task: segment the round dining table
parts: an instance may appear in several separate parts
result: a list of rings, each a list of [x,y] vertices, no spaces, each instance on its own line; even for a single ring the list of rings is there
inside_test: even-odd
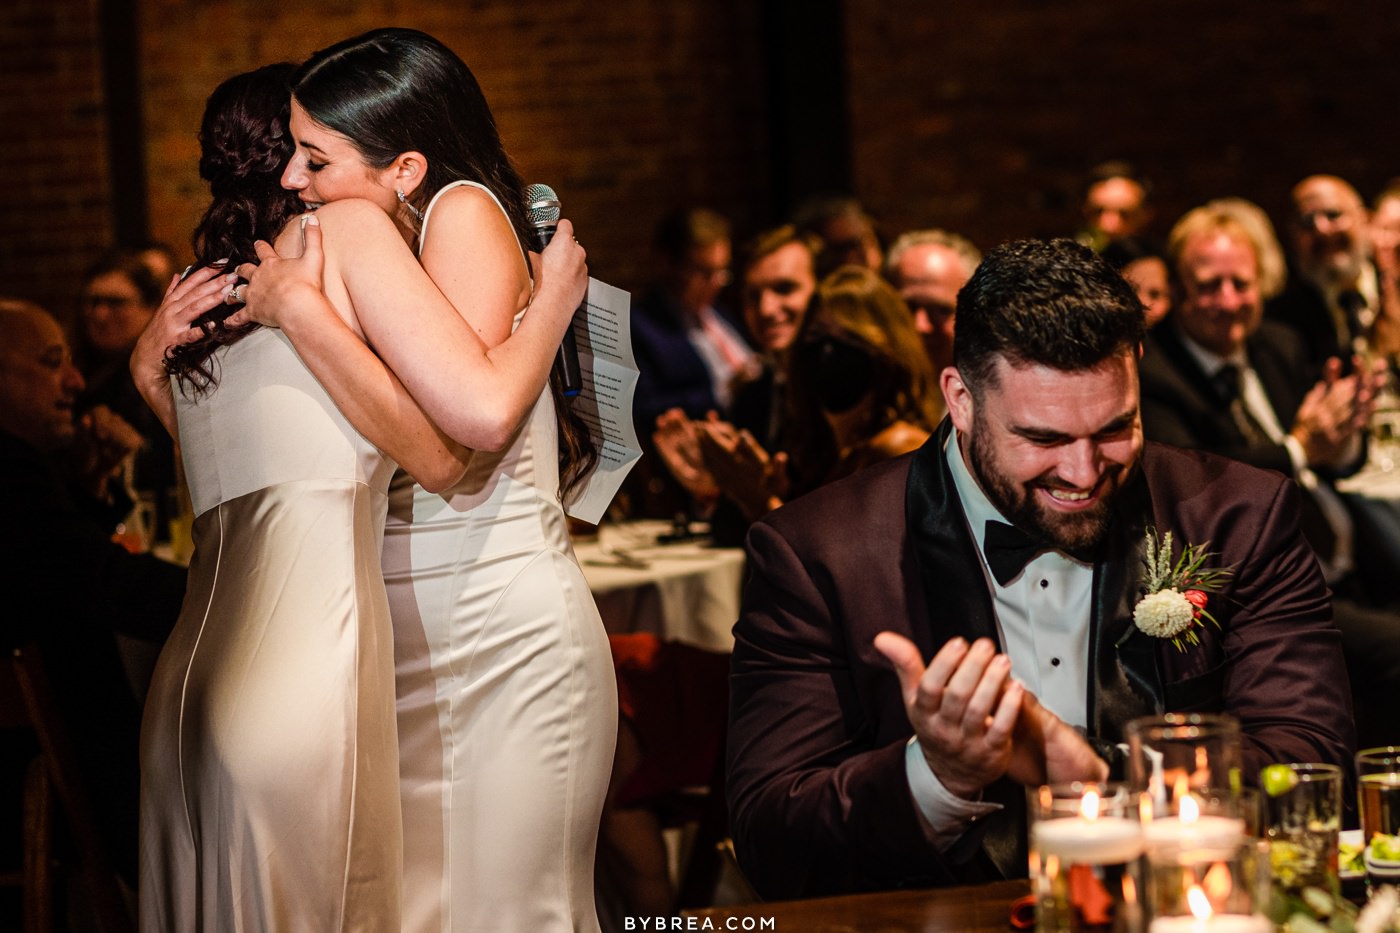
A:
[[[640,520],[599,526],[596,536],[575,538],[574,549],[609,634],[651,633],[664,640],[681,642],[711,651],[730,653],[733,646],[732,628],[738,616],[745,557],[743,548],[712,547],[697,524],[678,537],[670,521]]]

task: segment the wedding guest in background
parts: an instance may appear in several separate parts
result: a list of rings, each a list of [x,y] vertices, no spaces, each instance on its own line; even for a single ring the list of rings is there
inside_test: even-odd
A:
[[[1081,207],[1082,227],[1078,239],[1096,251],[1101,251],[1112,240],[1142,232],[1152,220],[1153,213],[1149,203],[1150,187],[1130,163],[1120,160],[1111,160],[1095,166],[1090,172],[1084,188]]]
[[[1379,311],[1371,334],[1373,351],[1390,357],[1393,367],[1400,358],[1400,178],[1392,181],[1374,199],[1368,231],[1379,280]]]
[[[0,522],[6,530],[5,560],[0,560],[0,587],[6,602],[0,638],[8,648],[38,642],[66,726],[72,735],[86,789],[94,799],[99,828],[115,868],[134,887],[136,873],[138,752],[141,709],[123,668],[113,631],[159,644],[173,627],[185,588],[185,570],[147,555],[134,555],[112,541],[111,528],[131,504],[120,494],[117,470],[139,439],[131,428],[103,407],[77,417],[76,404],[85,382],[75,365],[62,329],[48,312],[29,302],[0,298]]]
[[[951,364],[957,294],[970,278],[981,260],[981,254],[971,242],[959,235],[936,229],[905,232],[891,246],[886,259],[885,274],[909,306],[936,375]]]
[[[1142,419],[1147,439],[1227,456],[1295,478],[1301,490],[1301,529],[1315,552],[1334,597],[1334,615],[1342,635],[1363,742],[1389,741],[1374,712],[1386,706],[1373,701],[1400,691],[1400,618],[1388,604],[1400,569],[1400,554],[1373,533],[1367,514],[1339,494],[1333,480],[1359,468],[1363,459],[1362,438],[1379,379],[1366,368],[1344,377],[1335,358],[1320,379],[1300,338],[1292,330],[1261,318],[1256,247],[1250,233],[1232,212],[1207,206],[1189,212],[1175,225],[1168,240],[1179,301],[1170,318],[1149,335],[1141,362]]]
[[[145,240],[134,245],[133,249],[150,271],[155,280],[164,286],[169,284],[175,274],[183,269],[183,264],[179,262],[174,248],[167,243],[155,240]]]
[[[686,418],[699,419],[714,411],[727,415],[737,386],[760,375],[761,362],[718,302],[730,280],[732,251],[730,225],[724,217],[708,209],[696,208],[671,213],[659,222],[654,238],[657,267],[656,282],[633,305],[631,316],[633,351],[639,372],[634,399],[634,425],[647,453],[652,452],[651,438],[663,413],[678,409]],[[629,476],[625,488],[634,514],[669,517],[690,507],[689,496],[655,458],[644,456]]]
[[[1149,329],[1161,322],[1169,313],[1171,306],[1170,280],[1164,248],[1154,240],[1139,234],[1117,239],[1106,245],[1101,254],[1107,263],[1122,274],[1133,287],[1145,310],[1145,323]]]
[[[713,211],[697,208],[666,215],[657,227],[654,242],[658,263],[656,283],[632,306],[633,350],[640,370],[634,411],[639,437],[649,436],[658,414],[678,407],[691,417],[702,417],[711,410],[727,411],[736,382],[757,374],[759,359],[717,303],[731,276],[731,238],[729,221]]]
[[[846,266],[824,279],[793,354],[786,449],[769,452],[752,435],[722,421],[700,422],[701,456],[721,494],[735,503],[746,521],[753,522],[791,498],[920,446],[942,417],[935,377],[906,304],[876,272],[864,267]]]
[[[817,236],[823,244],[818,259],[818,275],[823,278],[841,266],[854,265],[878,271],[883,264],[883,248],[875,221],[854,196],[841,194],[827,194],[812,197],[799,206],[794,215],[793,222],[799,230]]]
[[[1261,299],[1267,303],[1282,293],[1288,282],[1287,261],[1273,224],[1266,212],[1254,202],[1238,197],[1224,197],[1210,200],[1203,206],[1234,217],[1248,232],[1256,247],[1259,273],[1257,285]]]
[[[1128,719],[1169,710],[1227,712],[1243,722],[1245,776],[1275,761],[1323,761],[1348,767],[1353,739],[1344,668],[1324,580],[1298,527],[1296,491],[1284,477],[1224,459],[1143,442],[1138,412],[1137,354],[1144,330],[1141,305],[1127,282],[1081,244],[1059,241],[1010,243],[990,251],[959,297],[954,366],[941,375],[950,417],[921,449],[810,493],[758,522],[749,535],[750,572],[735,633],[727,761],[731,822],[741,866],[761,896],[780,899],[1026,876],[1024,788],[1048,782],[1105,779]],[[1146,535],[1168,533],[1181,545],[1208,547],[1207,566],[1234,569],[1207,598],[1219,627],[1196,625],[1197,642],[1179,651],[1155,617],[1136,627]]]
[[[1292,189],[1290,223],[1293,269],[1287,288],[1267,305],[1267,317],[1294,328],[1302,337],[1311,361],[1316,365],[1333,356],[1348,361],[1354,352],[1367,352],[1371,327],[1379,308],[1380,292],[1378,272],[1372,260],[1366,207],[1353,187],[1339,177],[1316,174],[1302,180]]]
[[[174,444],[156,417],[142,399],[131,378],[127,363],[140,335],[158,307],[171,277],[157,278],[140,250],[120,248],[102,255],[85,273],[75,351],[87,385],[78,403],[81,411],[101,404],[125,419],[140,434],[141,442],[135,454],[130,481],[133,490],[150,498],[155,507],[156,531],[163,536],[169,516],[165,513],[167,493],[176,487]]]
[[[744,321],[762,353],[763,368],[758,377],[738,386],[727,420],[738,430],[748,432],[764,447],[770,450],[782,449],[786,419],[786,399],[794,343],[805,322],[816,291],[815,263],[820,241],[810,234],[803,234],[790,224],[760,233],[745,249],[740,291]],[[700,450],[701,426],[678,407],[660,415],[652,439],[657,453],[670,472],[698,503],[713,503],[720,494],[704,464]],[[747,524],[727,500],[721,501],[710,519],[714,540],[739,545]],[[715,411],[702,420],[720,419]]]

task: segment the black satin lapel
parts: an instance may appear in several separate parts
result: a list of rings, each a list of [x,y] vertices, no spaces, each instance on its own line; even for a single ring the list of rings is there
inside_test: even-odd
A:
[[[930,644],[920,646],[927,652],[936,651],[949,639],[959,635],[971,641],[985,636],[999,643],[990,593],[943,451],[952,428],[946,417],[937,431],[914,455],[906,491],[906,519],[928,607]],[[913,625],[916,636],[921,634],[919,625]]]
[[[1121,742],[1123,725],[1129,720],[1164,710],[1164,691],[1157,661],[1157,641],[1138,630],[1133,621],[1133,610],[1145,591],[1145,530],[1153,519],[1151,500],[1141,469],[1122,491],[1107,533],[1104,552],[1095,567],[1091,621],[1091,649],[1093,688],[1088,696],[1088,721],[1092,736],[1108,742]]]

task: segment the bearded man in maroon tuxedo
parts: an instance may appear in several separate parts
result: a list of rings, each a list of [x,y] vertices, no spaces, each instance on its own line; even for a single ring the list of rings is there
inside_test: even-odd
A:
[[[1242,721],[1245,781],[1277,760],[1349,763],[1353,733],[1347,678],[1326,587],[1315,557],[1299,531],[1299,493],[1290,479],[1233,461],[1143,441],[1137,385],[1143,311],[1130,285],[1085,247],[1060,240],[1011,243],[991,251],[958,298],[953,363],[940,378],[950,415],[923,449],[802,497],[756,525],[749,535],[750,568],[732,663],[728,775],[733,832],[742,867],[759,892],[771,899],[1025,876],[1024,788],[1050,782],[1105,779],[1121,763],[1123,728],[1131,718],[1169,711],[1221,712]],[[1149,592],[1144,555],[1150,535],[1160,541],[1170,531],[1175,545],[1209,552],[1206,566],[1230,571],[1205,599],[1216,625],[1197,619],[1194,643],[1134,621],[1135,608]]]

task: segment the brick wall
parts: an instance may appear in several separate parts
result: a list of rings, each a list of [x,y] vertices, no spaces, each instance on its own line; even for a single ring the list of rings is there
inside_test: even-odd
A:
[[[9,0],[0,7],[0,180],[0,293],[40,300],[65,317],[72,312],[71,285],[96,250],[106,245],[111,235],[106,149],[94,0]]]
[[[162,0],[148,3],[143,18],[153,226],[162,238],[185,241],[203,203],[204,191],[194,170],[197,153],[196,129],[206,94],[225,76],[272,60],[298,60],[337,40],[377,26],[396,25],[423,29],[441,39],[469,63],[487,95],[508,149],[526,181],[553,185],[588,250],[594,274],[630,287],[645,279],[649,230],[667,207],[699,199],[736,213],[752,214],[749,205],[761,200],[762,132],[750,89],[759,84],[754,14],[746,0],[729,0],[659,4],[649,0],[520,2],[485,0],[469,3],[307,2],[270,12],[257,0],[218,3]],[[259,27],[240,42],[229,22],[258,21]],[[201,54],[191,53],[189,36],[206,36]]]
[[[847,2],[856,188],[893,230],[942,224],[968,233],[985,247],[1015,236],[1060,234],[1074,230],[1083,172],[1105,158],[1129,158],[1154,182],[1162,234],[1179,214],[1213,196],[1244,195],[1281,217],[1291,185],[1308,174],[1322,170],[1348,177],[1368,200],[1400,167],[1400,138],[1394,104],[1400,97],[1400,71],[1394,64],[1400,24],[1394,8],[1379,2],[1330,3],[1325,0],[1258,0],[1224,4],[1195,0],[1140,0],[1136,2],[1005,0],[990,5],[976,0]]]
[[[1394,109],[1400,78],[1389,49],[1400,47],[1400,16],[1379,0],[1247,0],[1225,5],[1196,0],[1083,1],[977,0],[844,0],[847,97],[816,105],[848,109],[852,139],[832,141],[832,151],[850,149],[852,186],[891,231],[934,223],[965,231],[985,247],[1009,237],[1071,231],[1081,172],[1099,159],[1120,155],[1137,161],[1156,183],[1163,228],[1180,211],[1214,195],[1241,194],[1280,212],[1288,187],[1305,173],[1328,169],[1352,178],[1367,196],[1400,170]],[[787,176],[771,164],[774,95],[768,86],[761,4],[752,0],[615,0],[607,5],[581,0],[308,0],[294,5],[255,0],[124,0],[138,18],[150,233],[184,248],[206,195],[195,171],[197,124],[204,98],[223,77],[268,61],[299,58],[339,38],[380,25],[412,25],[438,35],[474,67],[524,177],[553,184],[580,229],[596,274],[632,289],[646,279],[649,230],[664,209],[704,201],[730,214],[742,234],[770,221],[795,192],[774,192]],[[29,295],[67,313],[86,259],[114,238],[97,21],[114,0],[8,0],[0,9],[0,175],[7,183],[0,207],[0,291]],[[802,0],[766,0],[794,16]],[[801,85],[804,62],[798,49],[792,78]]]

